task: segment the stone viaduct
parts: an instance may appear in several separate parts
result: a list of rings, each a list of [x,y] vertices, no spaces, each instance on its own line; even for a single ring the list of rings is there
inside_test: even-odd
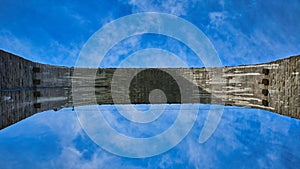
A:
[[[284,59],[262,64],[240,66],[217,68],[158,68],[145,69],[137,68],[124,68],[118,69],[114,68],[96,69],[55,66],[33,62],[22,58],[13,54],[0,50],[0,130],[34,114],[48,110],[57,110],[62,108],[85,105],[100,104],[133,104],[188,103],[221,104],[229,106],[241,106],[262,109],[274,112],[282,115],[300,119],[300,56],[296,56]],[[155,89],[159,89],[165,93],[162,95],[158,92],[153,100],[151,93]]]

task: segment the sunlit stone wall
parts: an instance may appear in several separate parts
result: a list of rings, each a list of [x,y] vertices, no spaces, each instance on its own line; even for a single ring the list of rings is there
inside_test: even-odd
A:
[[[36,63],[30,61],[6,52],[0,50],[0,77],[1,81],[0,114],[0,128],[4,128],[36,113],[52,109],[56,110],[67,105],[71,102],[70,97],[71,84],[70,77],[70,68],[64,67],[58,67]]]
[[[300,56],[271,62],[274,64],[273,69],[270,70],[270,74],[266,77],[270,80],[268,88],[269,90],[269,95],[266,97],[269,102],[269,106],[275,108],[274,112],[276,112],[283,115],[292,117],[300,119]]]
[[[58,66],[54,66],[32,62],[12,54],[0,50],[0,93],[0,129],[4,128],[32,115],[36,113],[48,110],[58,110],[62,108],[84,105],[101,104],[134,104],[187,103],[222,104],[229,106],[243,106],[262,109],[272,111],[284,115],[300,119],[300,108],[299,101],[300,89],[299,84],[300,56],[263,64],[218,68],[165,68],[155,69],[129,68],[117,69],[113,68],[101,69],[74,68]],[[165,96],[161,95],[153,96],[150,93],[156,89],[161,90]]]

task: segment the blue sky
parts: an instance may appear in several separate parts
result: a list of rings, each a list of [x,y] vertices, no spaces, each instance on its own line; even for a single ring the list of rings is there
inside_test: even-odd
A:
[[[197,0],[185,1],[139,1],[135,0],[127,1],[107,0],[86,2],[82,1],[40,1],[2,0],[0,8],[0,48],[31,60],[49,64],[71,66],[75,65],[80,51],[88,39],[104,25],[120,17],[139,12],[161,12],[176,15],[196,25],[209,39],[218,53],[223,65],[235,65],[261,63],[300,54],[300,24],[299,20],[300,6],[300,1],[258,1],[254,0],[242,1],[226,1],[222,0],[214,1]],[[261,110],[233,107],[226,107],[218,128],[209,140],[203,144],[199,144],[197,140],[207,114],[207,105],[203,105],[204,108],[199,110],[198,116],[194,126],[184,140],[174,148],[162,154],[150,158],[134,159],[116,156],[102,149],[89,138],[81,128],[75,112],[70,109],[64,109],[57,112],[49,111],[35,115],[15,125],[0,131],[0,168],[118,168],[122,167],[135,168],[295,168],[300,165],[300,142],[300,121]],[[100,66],[105,67],[115,67],[127,56],[141,49],[157,47],[173,52],[193,67],[203,66],[185,45],[171,38],[149,34],[127,38],[116,45],[106,56]],[[148,133],[162,132],[170,122],[161,123],[150,127],[132,125],[133,129],[122,127],[128,124],[125,120],[118,120],[116,110],[110,106],[102,108],[112,114],[106,119],[118,130],[126,134],[134,136],[142,136],[138,133]],[[175,113],[168,118],[175,119]]]

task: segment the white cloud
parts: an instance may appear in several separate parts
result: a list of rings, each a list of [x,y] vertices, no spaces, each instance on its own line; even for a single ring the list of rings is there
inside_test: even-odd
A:
[[[93,154],[91,159],[89,160],[84,159],[83,156],[82,152],[78,151],[75,147],[69,146],[64,146],[62,151],[61,154],[51,161],[52,163],[52,167],[57,168],[61,168],[66,169],[70,168],[75,169],[83,169],[81,168],[88,169],[109,168],[122,168],[122,162],[119,157],[109,155],[105,152],[100,149]]]
[[[65,108],[67,109],[62,109],[56,112],[52,111],[52,110],[44,112],[35,116],[34,122],[40,124],[42,124],[48,127],[49,127],[50,131],[56,134],[60,139],[61,144],[66,146],[72,144],[72,140],[73,140],[79,135],[83,132],[81,127],[77,118],[76,112],[71,110],[70,108]],[[68,123],[66,123],[66,119],[68,119]]]
[[[279,13],[274,13],[273,10],[279,8],[279,4],[273,4],[264,9],[263,9],[264,2],[259,3],[254,0],[244,5],[231,3],[224,1],[220,1],[220,5],[223,7],[221,10],[211,11],[208,13],[209,23],[206,27],[206,32],[215,46],[219,54],[226,65],[247,64],[251,64],[267,62],[297,54],[299,50],[299,40],[295,39],[297,32],[296,28],[297,26],[293,19],[297,16],[291,12],[284,9],[284,10]]]
[[[157,12],[163,12],[179,16],[183,16],[187,14],[187,10],[188,6],[193,2],[189,1],[180,1],[168,0],[164,1],[156,2],[152,0],[147,1],[131,0],[127,3],[130,5],[132,5],[133,8],[132,9],[134,13],[137,12],[150,12],[148,11]]]
[[[63,44],[58,41],[54,39],[48,34],[44,31],[44,37],[46,35],[45,44],[34,44],[34,42],[28,38],[22,38],[14,34],[9,30],[2,28],[0,31],[0,47],[4,50],[20,56],[35,62],[45,63],[57,65],[65,65],[72,66],[80,50],[80,44],[71,43],[67,45]],[[66,63],[66,57],[68,61]]]
[[[108,53],[103,60],[100,66],[101,67],[118,67],[119,64],[121,60],[120,59],[121,56],[125,56],[127,57],[130,51],[137,48],[140,48],[140,37],[138,36],[133,36],[123,41],[119,44],[117,45],[110,51]],[[115,31],[118,32],[118,30]]]
[[[218,27],[224,23],[224,21],[226,18],[227,17],[225,12],[211,12],[209,13],[210,25],[213,26]]]
[[[24,57],[28,59],[33,56],[32,51],[33,46],[28,40],[20,39],[17,37],[10,31],[6,29],[2,28],[1,30],[0,28],[0,44],[2,49],[13,53]]]

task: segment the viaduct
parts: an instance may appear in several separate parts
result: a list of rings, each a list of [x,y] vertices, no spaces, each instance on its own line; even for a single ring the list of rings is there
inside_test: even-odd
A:
[[[119,69],[113,68],[93,68],[75,68],[71,67],[55,66],[33,62],[22,58],[13,54],[0,50],[0,130],[34,114],[48,110],[57,110],[62,108],[85,105],[100,104],[132,104],[189,103],[222,104],[229,106],[241,106],[262,109],[294,118],[300,119],[300,56],[295,56],[284,59],[262,64],[240,66],[217,68],[158,68],[145,69],[137,68],[123,68]],[[151,93],[157,89],[164,92],[164,96],[160,95],[153,99]],[[132,77],[128,85],[128,77]]]

